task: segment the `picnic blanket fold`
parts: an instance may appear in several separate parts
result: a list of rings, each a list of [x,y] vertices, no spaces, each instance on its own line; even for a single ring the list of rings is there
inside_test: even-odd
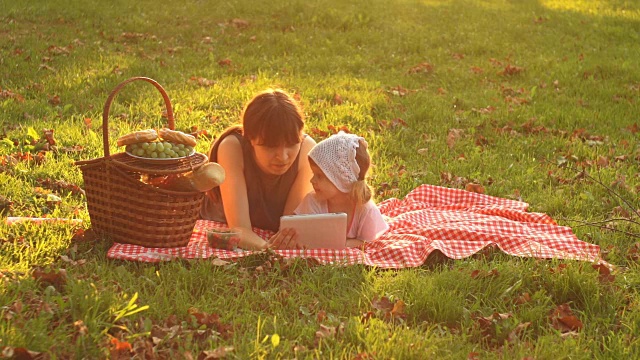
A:
[[[491,245],[495,245],[502,251],[510,255],[526,257],[572,259],[601,263],[599,246],[579,240],[570,227],[560,226],[547,214],[527,212],[528,203],[493,196],[431,185],[420,185],[402,199],[393,198],[383,201],[378,205],[382,214],[388,217],[389,229],[377,239],[366,244],[363,250],[357,249],[334,250],[328,249],[293,250],[275,250],[284,257],[312,257],[320,262],[345,265],[362,264],[386,268],[420,267],[434,250],[438,250],[448,257],[454,259],[466,258]],[[221,259],[234,259],[255,253],[251,251],[232,251],[212,248],[207,245],[206,230],[212,228],[226,229],[226,224],[198,219],[188,246],[168,249],[160,248],[149,248],[133,245],[116,243],[108,250],[107,257],[117,259],[152,262],[181,258],[187,259],[217,257]],[[261,229],[254,229],[258,235],[266,239],[274,233]]]

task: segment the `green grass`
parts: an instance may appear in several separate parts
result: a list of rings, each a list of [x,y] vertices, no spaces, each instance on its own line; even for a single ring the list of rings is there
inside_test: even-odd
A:
[[[260,2],[241,0],[223,2],[184,0],[169,4],[150,1],[0,1],[0,211],[3,216],[35,216],[76,217],[89,224],[85,197],[72,190],[84,183],[74,162],[102,156],[102,108],[111,89],[131,76],[149,76],[163,85],[172,100],[178,130],[205,129],[210,136],[201,138],[196,149],[204,153],[213,137],[237,120],[242,106],[256,91],[278,86],[301,96],[309,131],[344,126],[368,139],[374,163],[371,180],[379,199],[401,197],[422,183],[462,188],[469,181],[480,183],[489,195],[520,199],[573,229],[579,238],[600,245],[608,261],[616,265],[613,282],[602,279],[589,263],[516,258],[502,254],[445,262],[431,261],[418,269],[386,270],[364,267],[311,266],[302,261],[287,262],[262,255],[220,267],[207,260],[147,264],[106,260],[109,240],[71,241],[77,231],[70,225],[0,225],[0,347],[5,351],[36,351],[50,358],[117,358],[111,336],[133,345],[139,359],[145,346],[160,358],[194,358],[216,349],[230,358],[294,358],[385,359],[464,358],[609,359],[640,358],[640,278],[634,252],[639,226],[628,221],[602,223],[611,230],[579,223],[607,220],[617,206],[637,208],[640,185],[637,162],[640,89],[640,6],[632,1],[510,1],[490,0],[292,1]],[[110,153],[118,152],[114,139],[128,132],[162,125],[162,99],[149,84],[133,83],[121,90],[109,111]],[[566,303],[584,327],[568,336],[553,327],[549,313]],[[45,151],[42,162],[21,160],[18,152],[37,154],[43,129],[53,129],[58,151]],[[381,298],[406,305],[397,317],[380,304]],[[451,129],[460,129],[460,135],[447,142]]]

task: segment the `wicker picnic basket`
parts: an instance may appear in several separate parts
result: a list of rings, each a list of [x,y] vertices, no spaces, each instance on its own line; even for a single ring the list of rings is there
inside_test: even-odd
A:
[[[148,177],[162,175],[179,174],[194,170],[205,164],[208,160],[207,156],[197,152],[188,157],[167,162],[145,160],[131,156],[125,152],[110,155],[108,117],[111,104],[115,96],[126,84],[139,80],[153,84],[162,95],[166,107],[167,127],[173,130],[175,127],[171,103],[164,89],[154,80],[144,77],[133,77],[121,83],[110,93],[103,110],[103,137],[104,157],[76,162],[82,172],[87,200],[87,205],[93,229],[99,234],[108,237],[117,242],[152,247],[166,248],[184,246],[189,242],[204,196],[203,192],[189,192],[173,191],[151,186],[142,180]]]

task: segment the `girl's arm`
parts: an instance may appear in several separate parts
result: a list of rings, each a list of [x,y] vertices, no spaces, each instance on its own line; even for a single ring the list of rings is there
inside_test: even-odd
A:
[[[220,186],[220,191],[223,203],[225,216],[229,228],[242,230],[238,246],[245,249],[263,249],[267,247],[267,242],[253,232],[251,224],[249,209],[246,181],[244,177],[244,164],[242,147],[238,139],[234,136],[228,136],[221,141],[218,150],[217,159],[219,164],[225,169],[226,177],[225,181]]]
[[[301,202],[305,195],[314,190],[310,182],[313,175],[308,160],[308,154],[311,149],[316,143],[310,136],[306,136],[303,140],[301,145],[298,164],[298,173],[288,195],[284,210],[284,215],[289,215],[293,214],[295,209]]]
[[[357,232],[356,238],[352,239],[347,239],[347,247],[363,247],[366,242],[375,240],[386,231],[389,227],[378,208],[372,200],[371,200],[361,208],[358,215]]]

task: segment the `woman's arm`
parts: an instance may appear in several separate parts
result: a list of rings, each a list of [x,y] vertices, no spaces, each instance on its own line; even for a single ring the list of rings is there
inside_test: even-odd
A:
[[[225,181],[220,186],[220,191],[223,203],[225,216],[229,228],[241,229],[241,238],[238,246],[245,249],[263,249],[267,247],[267,242],[253,232],[251,224],[249,209],[246,181],[244,177],[244,164],[242,148],[241,144],[235,136],[228,136],[221,141],[218,149],[217,160],[220,165],[225,169],[226,177]]]
[[[306,136],[303,140],[301,145],[298,164],[298,173],[288,195],[284,210],[284,215],[291,215],[307,194],[313,190],[313,188],[310,182],[313,175],[309,163],[308,154],[311,149],[316,143],[310,136]]]
[[[315,142],[310,136],[306,136],[303,140],[300,149],[298,165],[298,173],[290,190],[288,195],[283,214],[286,215],[292,215],[297,206],[301,203],[304,197],[313,189],[310,182],[312,175],[308,159],[308,153],[315,144]],[[269,239],[269,247],[276,249],[300,249],[303,247],[297,242],[298,238],[294,229],[281,229]]]

